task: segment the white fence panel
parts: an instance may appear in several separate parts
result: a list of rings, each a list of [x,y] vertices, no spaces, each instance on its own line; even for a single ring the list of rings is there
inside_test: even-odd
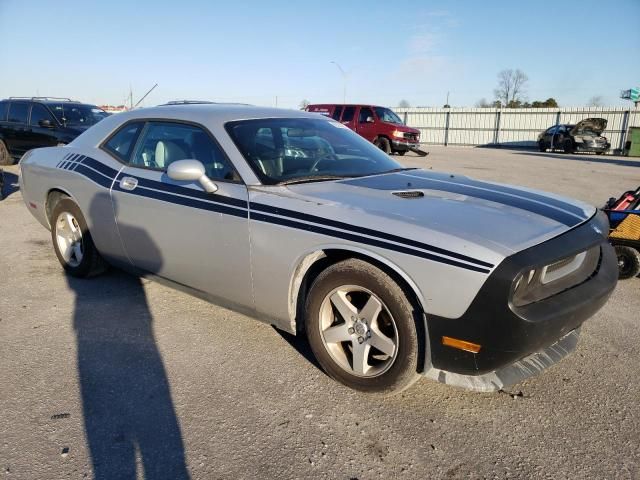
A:
[[[394,109],[408,125],[417,128],[421,131],[421,142],[426,144],[478,146],[485,145],[520,147],[535,147],[538,134],[556,124],[574,124],[583,119],[597,117],[607,119],[608,124],[604,134],[611,143],[612,153],[619,153],[624,147],[629,126],[640,126],[640,116],[637,109],[620,107],[539,108],[516,109],[474,108],[441,108],[417,107]]]

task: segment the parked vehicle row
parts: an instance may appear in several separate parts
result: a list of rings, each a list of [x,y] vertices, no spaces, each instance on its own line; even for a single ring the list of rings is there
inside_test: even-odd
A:
[[[617,281],[617,258],[607,240],[607,217],[589,205],[550,194],[419,169],[406,168],[335,119],[311,113],[237,105],[175,104],[127,112],[106,118],[65,146],[31,150],[20,161],[20,187],[27,210],[50,232],[54,251],[65,271],[81,278],[101,273],[108,264],[157,279],[295,334],[305,333],[319,363],[331,377],[357,390],[383,392],[403,390],[422,375],[446,383],[484,391],[500,389],[534,374],[561,360],[576,347],[581,324],[606,302]]]
[[[37,97],[12,97],[0,102],[0,165],[7,165],[11,164],[29,150],[35,148],[62,145],[69,143],[86,129],[103,119],[110,114],[95,106],[78,102],[65,98]]]

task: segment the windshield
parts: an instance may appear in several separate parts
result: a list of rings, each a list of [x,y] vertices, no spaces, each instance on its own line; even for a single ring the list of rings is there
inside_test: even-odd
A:
[[[315,181],[375,174],[397,169],[402,167],[378,148],[338,122],[320,119],[262,119],[231,122],[226,125],[226,129],[249,164],[264,184],[289,183],[297,181]]]
[[[404,123],[393,111],[387,108],[381,107],[375,107],[376,114],[381,121],[396,124],[403,125]]]
[[[49,107],[56,117],[63,125],[70,126],[90,126],[95,124],[109,115],[107,112],[93,105],[79,104],[70,104],[60,103],[58,104],[48,104]]]

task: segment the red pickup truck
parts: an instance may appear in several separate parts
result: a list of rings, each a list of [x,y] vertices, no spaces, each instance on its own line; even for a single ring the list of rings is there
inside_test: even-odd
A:
[[[388,154],[404,155],[409,149],[423,155],[427,154],[419,149],[419,130],[407,127],[397,115],[389,108],[371,105],[311,104],[306,107],[305,111],[319,113],[339,121],[373,143]]]

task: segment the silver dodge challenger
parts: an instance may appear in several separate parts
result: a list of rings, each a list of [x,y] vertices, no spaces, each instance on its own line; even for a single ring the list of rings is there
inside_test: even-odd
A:
[[[55,253],[68,275],[90,278],[110,265],[157,280],[295,334],[305,334],[318,361],[329,376],[356,390],[388,393],[404,389],[422,376],[453,385],[483,391],[502,389],[551,366],[575,349],[582,323],[603,306],[617,283],[617,260],[606,238],[608,227],[606,216],[587,204],[528,189],[478,181],[462,176],[404,167],[340,123],[312,113],[206,102],[176,102],[107,117],[65,146],[31,150],[21,158],[21,189],[27,209],[50,232]]]

